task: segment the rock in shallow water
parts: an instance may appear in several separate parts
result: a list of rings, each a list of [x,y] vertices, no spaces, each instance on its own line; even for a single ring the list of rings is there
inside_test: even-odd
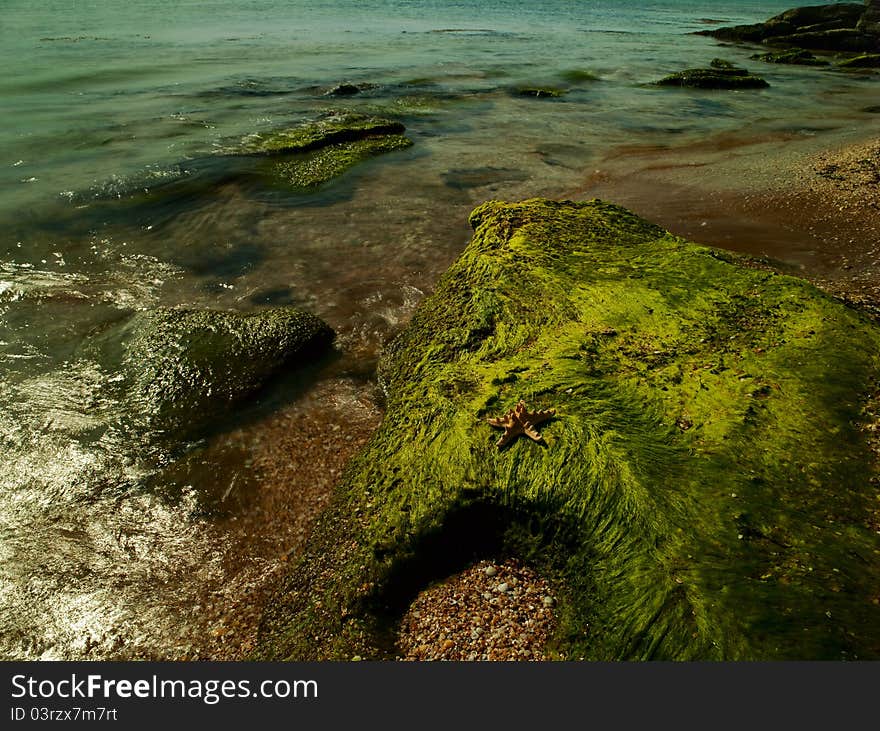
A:
[[[723,66],[715,61],[711,67],[704,69],[689,69],[669,75],[654,83],[659,86],[675,86],[705,89],[744,89],[765,88],[770,85],[763,79],[748,72],[747,70],[731,66]]]
[[[349,469],[301,561],[292,567],[265,615],[257,657],[305,659],[388,656],[387,631],[419,590],[473,562],[474,558],[504,553],[524,558],[558,587],[559,626],[548,650],[550,656],[595,659],[880,659],[880,626],[872,599],[880,582],[880,540],[868,519],[878,500],[869,479],[880,474],[862,429],[866,399],[880,381],[880,327],[801,280],[742,265],[738,256],[680,240],[617,206],[596,201],[585,203],[533,200],[514,204],[491,202],[473,212],[474,239],[389,349],[381,370],[389,399],[383,425]],[[524,440],[499,453],[487,417],[522,399],[558,413],[543,431],[546,447]]]
[[[268,158],[263,166],[265,177],[289,188],[306,191],[317,187],[339,176],[358,163],[380,154],[409,147],[413,142],[403,134],[405,126],[397,121],[355,113],[330,114],[319,120],[299,126],[250,136],[234,154],[239,155],[262,156]]]
[[[773,52],[751,55],[752,60],[759,60],[767,63],[771,63],[792,65],[825,66],[829,65],[828,61],[819,59],[810,52],[805,50],[790,50],[792,51]]]
[[[735,26],[697,32],[697,34],[711,36],[721,40],[804,48],[816,50],[858,52],[880,50],[880,33],[877,28],[880,11],[873,0],[865,4],[843,3],[795,8],[784,12],[762,23]]]
[[[273,308],[250,313],[186,309],[159,308],[136,313],[123,324],[96,338],[86,346],[86,351],[96,355],[104,367],[119,373],[129,409],[151,426],[185,431],[205,423],[260,388],[267,380],[288,366],[307,364],[328,347],[333,338],[333,331],[319,318],[294,308]]]

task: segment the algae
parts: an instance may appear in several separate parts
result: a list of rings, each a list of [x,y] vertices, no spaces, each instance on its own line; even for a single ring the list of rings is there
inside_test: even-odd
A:
[[[688,69],[671,74],[655,82],[654,85],[661,86],[675,86],[708,89],[744,89],[765,88],[770,86],[763,78],[750,74],[747,70],[730,66],[716,65],[717,58],[710,69]]]
[[[341,143],[355,141],[374,136],[402,134],[405,130],[404,125],[397,121],[380,118],[354,113],[331,113],[322,119],[295,127],[253,135],[245,139],[237,154],[256,155],[270,155],[303,153]]]
[[[412,141],[403,134],[405,127],[401,122],[352,112],[348,113],[332,113],[317,121],[295,127],[249,137],[233,154],[266,157],[266,161],[260,167],[263,175],[271,181],[296,190],[308,191],[339,176],[358,163],[380,154],[403,149],[412,145]]]
[[[866,317],[797,278],[741,265],[738,256],[681,240],[614,204],[533,200],[512,204],[490,202],[473,211],[473,240],[388,350],[379,373],[388,398],[385,420],[363,452],[350,464],[303,557],[290,570],[263,616],[257,659],[393,658],[394,624],[418,590],[482,557],[514,554],[554,581],[558,597],[558,630],[548,650],[553,658],[603,660],[880,659],[880,537],[875,529],[880,471],[866,438],[866,406],[880,376],[880,328]],[[543,445],[520,439],[501,451],[487,418],[502,415],[522,398],[531,409],[556,409],[556,418],[542,425]]]
[[[268,169],[273,176],[294,188],[305,189],[314,188],[340,175],[358,163],[382,153],[405,149],[414,143],[402,134],[366,138],[352,142],[340,143],[282,161],[272,160],[268,165]]]
[[[880,68],[880,54],[873,53],[875,54],[864,54],[842,61],[837,65],[841,68]]]

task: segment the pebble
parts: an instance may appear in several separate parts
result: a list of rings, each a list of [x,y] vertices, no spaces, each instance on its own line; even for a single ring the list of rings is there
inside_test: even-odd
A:
[[[529,568],[514,559],[503,561],[483,561],[419,594],[401,619],[397,636],[398,657],[403,660],[504,661],[545,660],[544,646],[555,627],[554,603],[548,583]],[[535,601],[539,597],[550,599],[551,603]]]

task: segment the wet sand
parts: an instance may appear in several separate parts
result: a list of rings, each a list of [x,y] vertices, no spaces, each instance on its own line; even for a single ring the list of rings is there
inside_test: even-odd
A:
[[[269,599],[285,566],[299,555],[319,514],[327,506],[335,485],[349,459],[361,448],[378,424],[380,416],[374,388],[360,380],[336,376],[322,380],[306,394],[262,420],[222,436],[203,454],[206,461],[212,460],[211,451],[227,454],[231,443],[243,452],[250,472],[227,486],[211,510],[220,517],[212,523],[212,542],[223,555],[222,578],[206,587],[201,605],[192,609],[201,632],[171,660],[244,660],[252,649],[264,603]]]

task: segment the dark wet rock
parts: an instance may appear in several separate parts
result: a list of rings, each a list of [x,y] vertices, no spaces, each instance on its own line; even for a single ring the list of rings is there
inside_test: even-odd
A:
[[[273,308],[250,313],[191,309],[157,308],[136,313],[124,323],[95,338],[86,348],[106,369],[119,372],[129,409],[153,427],[188,430],[204,423],[255,392],[271,378],[285,369],[309,363],[332,343],[333,331],[318,317],[294,308]]]
[[[292,189],[309,191],[340,175],[358,163],[380,154],[409,147],[413,142],[403,134],[405,127],[399,121],[353,113],[332,113],[317,121],[295,127],[251,136],[232,154],[268,157],[263,169],[266,177]]]
[[[864,54],[842,61],[837,65],[841,68],[880,68],[880,54]]]
[[[880,39],[869,36],[855,29],[836,29],[823,31],[796,33],[780,38],[767,39],[766,43],[774,45],[783,45],[815,50],[830,50],[842,52],[858,52],[869,51],[878,47]]]
[[[737,68],[735,64],[727,60],[719,58],[714,58],[710,63],[710,67],[714,69],[723,69],[728,70]]]
[[[696,33],[727,41],[765,44],[827,51],[864,52],[880,48],[880,33],[877,29],[877,19],[880,13],[874,0],[869,0],[868,4],[844,3],[794,8],[771,18],[767,22],[700,31]]]
[[[765,80],[751,73],[745,69],[729,66],[713,65],[720,60],[716,59],[710,69],[689,69],[672,74],[654,83],[659,86],[674,86],[707,89],[745,89],[764,88],[770,86]]]
[[[770,63],[794,65],[821,66],[828,66],[829,62],[818,58],[809,51],[801,49],[788,51],[772,52],[752,55],[751,59]]]
[[[554,580],[558,624],[547,657],[622,660],[880,659],[876,599],[880,576],[880,539],[871,520],[880,468],[868,442],[869,400],[880,377],[880,329],[875,322],[802,280],[753,267],[736,255],[683,241],[619,207],[598,201],[580,203],[531,200],[520,203],[489,202],[472,212],[473,240],[418,309],[407,329],[389,346],[380,370],[388,402],[383,424],[348,469],[301,558],[289,568],[263,618],[255,659],[386,659],[395,656],[391,638],[413,595],[484,557],[511,556]],[[541,424],[542,444],[521,437],[500,451],[488,418],[504,414],[522,398],[530,409],[556,409],[554,418]]]
[[[568,93],[568,90],[562,88],[554,87],[524,86],[516,87],[511,91],[514,95],[518,96],[538,98],[559,98]]]
[[[867,7],[856,25],[857,29],[865,33],[880,36],[880,0],[866,0]]]
[[[345,84],[340,84],[328,90],[325,95],[330,96],[349,96],[361,93],[361,88],[355,85],[344,83]]]

